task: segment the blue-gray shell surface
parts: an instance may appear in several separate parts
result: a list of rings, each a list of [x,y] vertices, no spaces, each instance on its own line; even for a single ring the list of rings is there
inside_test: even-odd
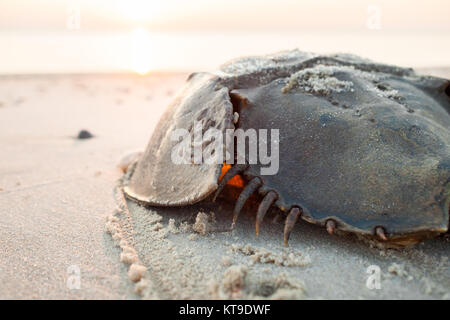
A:
[[[265,56],[242,58],[229,62],[213,73],[197,73],[190,76],[184,88],[162,116],[144,153],[124,190],[129,197],[154,206],[180,206],[194,204],[208,197],[217,189],[222,164],[202,164],[176,165],[171,160],[171,151],[177,142],[171,140],[171,133],[178,128],[192,129],[192,122],[196,120],[223,132],[227,129],[279,129],[279,172],[274,175],[260,176],[260,164],[251,164],[243,174],[247,180],[258,176],[264,184],[258,191],[263,195],[272,190],[279,196],[275,204],[284,212],[295,206],[302,208],[304,220],[321,225],[329,219],[335,220],[338,229],[364,234],[372,234],[377,226],[383,226],[391,237],[403,237],[413,234],[436,234],[448,231],[450,189],[450,83],[447,79],[418,75],[411,69],[377,63],[349,54],[319,55],[294,50]],[[236,124],[234,112],[239,114]]]

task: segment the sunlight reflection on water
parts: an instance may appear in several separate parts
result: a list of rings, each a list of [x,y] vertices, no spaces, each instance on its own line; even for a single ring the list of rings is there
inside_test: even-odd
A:
[[[238,56],[269,53],[294,48],[321,53],[348,52],[360,55],[377,61],[405,66],[421,67],[450,66],[450,35],[444,33],[438,34],[397,34],[377,32],[359,33],[263,33],[153,33],[141,28],[136,28],[129,32],[105,33],[85,33],[81,32],[63,33],[38,33],[34,34],[8,33],[0,33],[0,73],[24,73],[133,72],[144,74],[153,70],[175,71],[212,70],[227,60]]]

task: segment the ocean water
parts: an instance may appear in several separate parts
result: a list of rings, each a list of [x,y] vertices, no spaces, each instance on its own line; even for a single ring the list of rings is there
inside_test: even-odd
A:
[[[239,56],[269,53],[287,49],[298,48],[302,50],[322,53],[345,52],[357,54],[377,61],[405,66],[424,67],[450,66],[450,35],[446,33],[401,33],[377,31],[355,32],[253,33],[156,33],[137,28],[126,32],[90,33],[75,30],[55,33],[11,32],[0,32],[0,74],[69,73],[98,73],[172,71],[212,70],[227,60]]]

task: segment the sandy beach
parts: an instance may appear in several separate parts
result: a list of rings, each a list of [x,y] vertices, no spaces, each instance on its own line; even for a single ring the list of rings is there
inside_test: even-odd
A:
[[[297,224],[291,236],[289,249],[282,246],[283,220],[274,209],[266,218],[259,238],[254,234],[254,213],[246,212],[233,232],[223,232],[231,223],[232,205],[222,200],[215,206],[205,204],[184,208],[157,208],[147,209],[129,201],[126,207],[118,207],[118,195],[113,191],[122,173],[117,164],[126,153],[145,148],[159,117],[185,81],[187,73],[156,74],[146,75],[60,75],[0,76],[0,260],[0,299],[221,299],[242,298],[297,299],[450,299],[450,257],[449,236],[442,236],[405,249],[383,249],[352,236],[328,235],[323,229],[303,222]],[[370,289],[367,284],[371,265],[380,270],[380,289]],[[450,68],[428,68],[418,72],[450,78]],[[95,135],[92,139],[76,140],[78,132],[84,129]],[[74,275],[79,281],[79,288],[73,285]]]
[[[105,219],[116,207],[112,189],[122,172],[116,167],[118,161],[125,152],[144,147],[151,134],[152,127],[178,87],[183,83],[186,75],[164,76],[155,76],[149,77],[125,76],[10,76],[1,78],[0,137],[2,147],[0,165],[0,244],[0,298],[39,298],[56,299],[71,298],[109,299],[136,298],[126,276],[126,267],[119,262],[119,251],[114,247],[110,236],[105,233]],[[79,266],[81,274],[81,290],[69,290],[66,283],[70,274],[66,270],[72,265]],[[83,141],[74,139],[81,129],[87,129],[94,134],[95,138]]]

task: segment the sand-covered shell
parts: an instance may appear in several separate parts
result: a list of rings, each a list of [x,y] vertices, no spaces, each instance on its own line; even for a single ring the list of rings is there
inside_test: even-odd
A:
[[[450,80],[416,74],[412,69],[380,64],[351,55],[318,55],[294,50],[266,56],[242,58],[229,62],[213,73],[191,74],[184,88],[164,114],[156,128],[144,154],[137,165],[125,190],[128,196],[151,205],[160,206],[177,206],[193,204],[213,194],[218,188],[222,164],[174,164],[171,160],[171,153],[177,142],[171,139],[171,133],[178,128],[192,130],[193,120],[201,121],[206,129],[213,127],[224,133],[228,129],[279,129],[279,172],[274,175],[260,175],[261,164],[250,164],[239,172],[249,182],[256,178],[261,182],[257,189],[262,196],[266,196],[265,206],[274,204],[283,211],[290,212],[297,207],[295,221],[298,214],[306,221],[342,230],[368,235],[376,234],[378,229],[382,238],[397,239],[409,239],[446,232],[449,221],[450,177]]]

